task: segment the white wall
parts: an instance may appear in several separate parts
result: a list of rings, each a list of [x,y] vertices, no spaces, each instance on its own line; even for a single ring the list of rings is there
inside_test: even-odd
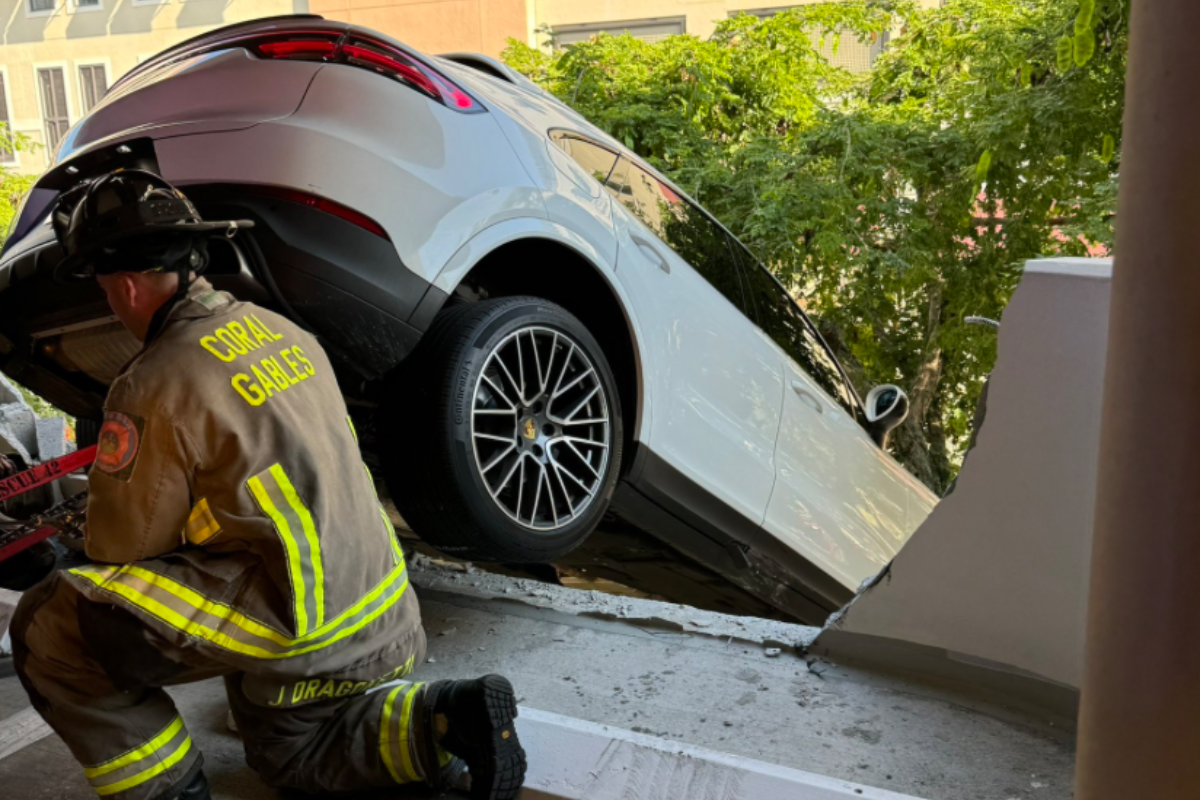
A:
[[[950,654],[984,659],[1076,688],[1081,684],[1089,567],[1111,275],[1111,262],[1081,258],[1029,262],[1023,279],[1002,319],[997,363],[990,386],[986,421],[962,471],[955,492],[942,501],[893,562],[890,576],[860,596],[836,624],[836,629],[946,649]],[[1148,408],[1146,424],[1160,424]]]

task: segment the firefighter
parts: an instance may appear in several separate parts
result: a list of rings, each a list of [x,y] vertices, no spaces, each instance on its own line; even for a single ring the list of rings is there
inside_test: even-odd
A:
[[[99,178],[64,196],[53,213],[54,229],[66,256],[55,273],[62,280],[98,280],[116,316],[144,345],[111,385],[89,485],[85,566],[56,572],[23,596],[11,629],[16,668],[35,708],[66,742],[98,795],[119,800],[202,800],[210,797],[199,751],[164,686],[223,676],[234,721],[244,740],[247,761],[268,784],[317,794],[421,783],[437,789],[469,772],[472,799],[507,800],[519,794],[526,762],[513,726],[515,699],[509,680],[493,675],[470,681],[403,682],[425,657],[426,639],[400,545],[376,494],[329,360],[313,337],[283,317],[217,290],[201,278],[212,236],[234,236],[248,221],[205,222],[183,194],[149,171],[123,170]]]

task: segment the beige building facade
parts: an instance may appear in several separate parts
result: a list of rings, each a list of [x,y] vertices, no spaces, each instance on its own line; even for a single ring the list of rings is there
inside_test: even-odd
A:
[[[216,27],[267,16],[308,12],[378,30],[425,52],[474,51],[497,57],[511,38],[543,46],[566,46],[604,31],[653,40],[681,32],[707,38],[720,20],[744,11],[762,17],[799,4],[764,0],[0,0],[0,123],[35,142],[35,150],[15,153],[0,150],[0,166],[26,173],[42,172],[55,145],[120,76],[157,52]],[[844,40],[831,60],[854,70],[865,70],[887,43],[886,35],[873,43]]]

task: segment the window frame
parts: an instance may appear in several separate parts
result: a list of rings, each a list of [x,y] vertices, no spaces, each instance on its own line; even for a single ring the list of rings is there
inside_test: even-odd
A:
[[[7,123],[10,133],[16,133],[13,117],[13,106],[10,98],[12,85],[7,65],[0,65],[0,80],[3,86],[3,90],[0,94],[0,104],[7,119]],[[21,167],[20,152],[14,150],[6,160],[0,155],[0,167],[18,169]]]
[[[77,118],[72,119],[72,110],[75,106],[75,100],[72,81],[70,80],[71,70],[71,64],[66,61],[53,61],[49,62],[36,62],[31,65],[42,133],[47,140],[43,142],[48,160],[52,158],[59,145],[73,126]],[[48,132],[47,125],[49,121],[46,110],[40,77],[41,71],[59,69],[63,77],[64,99],[64,111],[67,128],[57,142],[51,144],[48,140]]]
[[[64,0],[54,0],[50,9],[36,10],[32,8],[32,0],[22,0],[22,4],[24,8],[26,18],[42,18],[52,16],[62,9]]]
[[[622,154],[610,145],[599,142],[592,138],[568,128],[557,127],[549,129],[547,133],[554,145],[562,152],[570,158],[569,153],[558,144],[564,139],[574,139],[610,153],[614,156],[613,164],[604,180],[599,182],[602,188],[608,189],[607,182],[620,161]]]
[[[86,95],[83,78],[83,69],[88,68],[102,67],[105,79],[105,95],[112,85],[112,70],[109,58],[98,58],[87,60],[75,61],[75,78],[78,83],[79,90],[78,95],[78,106],[77,111],[80,118],[90,113],[90,108],[84,109]],[[92,109],[103,99],[103,94],[95,100]]]
[[[104,10],[104,0],[96,0],[95,5],[81,5],[79,0],[68,0],[73,13],[90,13]]]
[[[609,175],[610,182],[623,162],[640,170],[674,194],[678,201],[688,209],[687,225],[695,225],[700,220],[711,227],[714,234],[721,238],[727,253],[740,296],[740,301],[727,294],[708,277],[709,270],[690,262],[679,253],[673,245],[636,213],[631,212],[638,222],[658,241],[670,249],[744,316],[751,321],[750,301],[745,278],[739,258],[730,242],[731,234],[711,213],[649,165],[634,156],[618,152],[618,159]],[[606,181],[605,187],[617,202],[625,205],[618,192]]]

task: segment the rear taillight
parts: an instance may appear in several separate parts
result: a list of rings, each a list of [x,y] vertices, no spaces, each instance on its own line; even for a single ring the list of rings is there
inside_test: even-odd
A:
[[[360,36],[347,36],[336,32],[314,31],[293,31],[286,34],[255,38],[241,43],[260,57],[273,59],[319,61],[344,64],[370,70],[409,86],[447,107],[463,113],[478,113],[486,110],[481,104],[444,76],[404,51],[384,42]]]

